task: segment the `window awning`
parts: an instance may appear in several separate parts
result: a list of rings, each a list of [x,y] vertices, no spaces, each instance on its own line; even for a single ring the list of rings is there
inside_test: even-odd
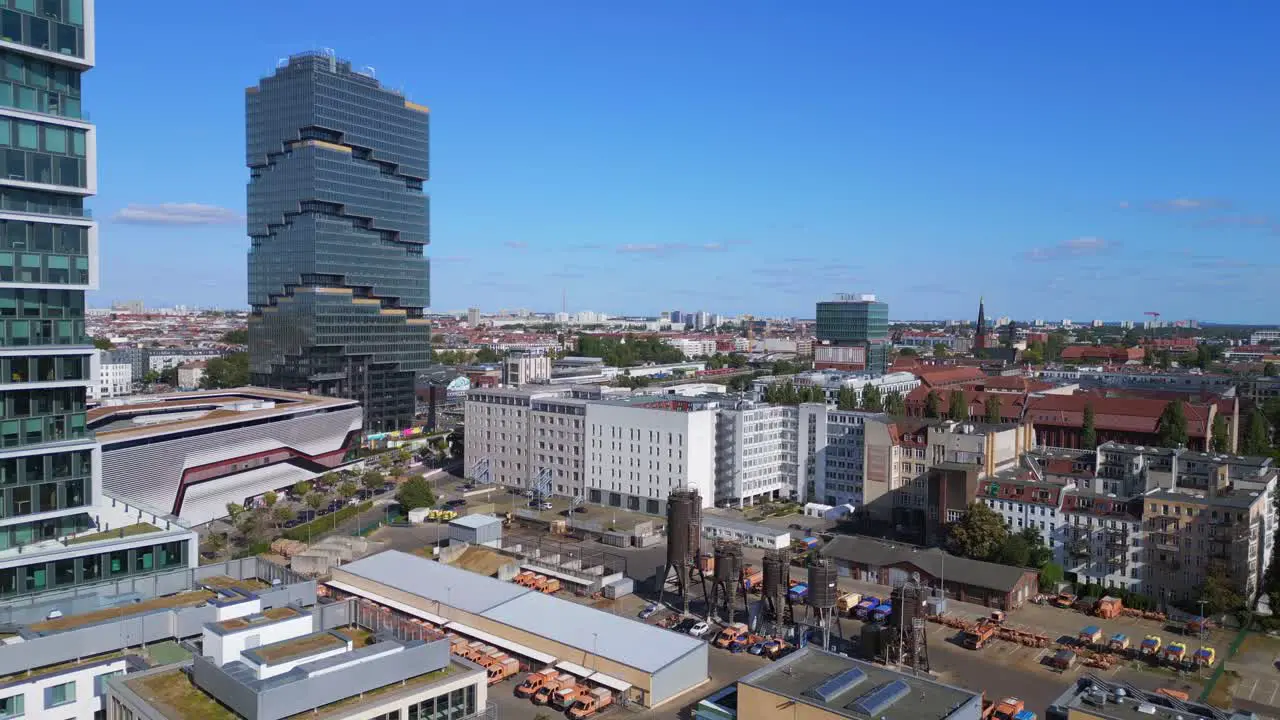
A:
[[[556,668],[585,679],[592,675],[594,671],[581,665],[566,661],[561,661],[556,664]]]
[[[599,684],[619,692],[625,692],[632,688],[632,684],[617,678],[598,672],[590,676],[588,680]]]
[[[338,581],[329,580],[325,584],[336,589],[358,596],[438,625],[444,625],[449,621],[445,618],[440,616],[385,597],[375,593]]]
[[[550,655],[477,629],[457,622],[449,622],[446,627],[459,633],[504,649],[515,654],[549,665],[556,663],[556,658]]]

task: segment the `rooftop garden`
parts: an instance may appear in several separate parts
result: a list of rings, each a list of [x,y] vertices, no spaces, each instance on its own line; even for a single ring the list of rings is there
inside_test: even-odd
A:
[[[112,539],[124,538],[161,531],[159,527],[149,523],[137,523],[127,526],[70,538],[66,541],[66,545],[73,545]]]

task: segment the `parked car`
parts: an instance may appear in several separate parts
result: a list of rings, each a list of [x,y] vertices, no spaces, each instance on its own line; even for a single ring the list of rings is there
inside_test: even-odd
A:
[[[707,622],[701,621],[697,623],[687,631],[689,635],[700,638],[710,633],[711,627]]]
[[[660,606],[656,604],[651,604],[640,610],[639,617],[642,619],[646,619],[652,616],[660,610]]]
[[[688,633],[695,625],[700,624],[696,618],[685,618],[672,628],[680,633]]]
[[[793,523],[788,526],[789,529],[796,530],[801,530],[803,529],[801,525],[794,523]]]
[[[763,651],[767,641],[763,641],[752,644],[748,649],[748,653],[752,655],[761,655]]]
[[[579,513],[588,513],[588,508],[580,505],[574,508],[574,512]]]
[[[551,502],[544,501],[538,506],[542,510],[551,510],[554,508]]]

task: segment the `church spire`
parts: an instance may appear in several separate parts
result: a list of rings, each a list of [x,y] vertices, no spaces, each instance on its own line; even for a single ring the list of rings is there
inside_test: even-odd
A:
[[[986,324],[984,304],[984,298],[980,295],[980,300],[977,321],[973,346],[975,350],[980,351],[986,349]]]

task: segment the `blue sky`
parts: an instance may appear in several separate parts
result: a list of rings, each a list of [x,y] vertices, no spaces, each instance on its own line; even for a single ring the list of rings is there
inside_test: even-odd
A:
[[[1274,322],[1280,218],[1275,168],[1280,167],[1280,96],[1272,91],[1278,62],[1270,47],[1280,7],[1256,2],[1075,1],[1070,3],[958,2],[865,3],[846,0],[650,0],[642,3],[589,0],[389,0],[368,4],[322,0],[224,0],[214,3],[99,3],[97,67],[87,77],[85,106],[99,127],[100,193],[92,205],[102,223],[103,283],[93,302],[139,297],[151,304],[244,305],[245,299],[243,91],[290,52],[330,47],[432,110],[433,309],[522,307],[557,311],[566,292],[569,309],[652,314],[670,308],[812,316],[813,302],[838,292],[876,292],[899,318],[967,318],[984,294],[990,317],[1140,319],[1146,310],[1210,321]]]

